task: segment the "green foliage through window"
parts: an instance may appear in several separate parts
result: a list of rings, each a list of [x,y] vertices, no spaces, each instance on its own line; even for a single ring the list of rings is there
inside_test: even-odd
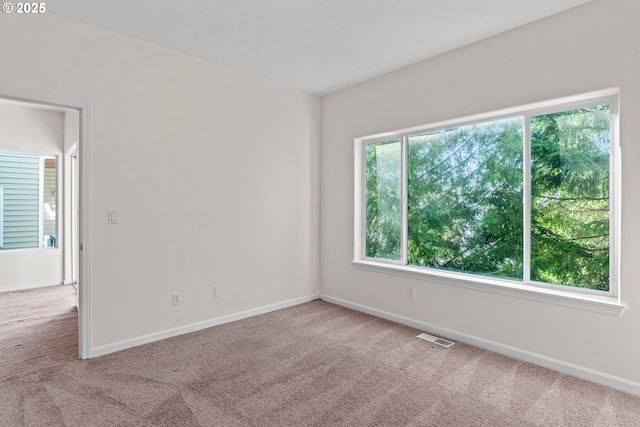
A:
[[[399,139],[380,143],[366,145],[366,241],[366,256],[376,258],[399,260],[401,255],[401,144]]]
[[[610,113],[607,105],[534,117],[531,120],[531,172],[532,176],[531,213],[531,278],[536,281],[607,290],[609,283],[609,203]]]
[[[522,279],[523,271],[522,253],[523,241],[522,187],[522,118],[515,118],[408,136],[408,264],[458,271]]]
[[[531,282],[563,285],[609,291],[611,113],[609,103],[542,115],[513,117],[456,127],[403,135],[385,141],[365,143],[365,257],[403,262],[409,265]],[[403,231],[406,232],[406,259],[402,259]],[[403,154],[406,167],[406,184],[402,175]],[[402,204],[403,186],[406,186],[406,205]]]

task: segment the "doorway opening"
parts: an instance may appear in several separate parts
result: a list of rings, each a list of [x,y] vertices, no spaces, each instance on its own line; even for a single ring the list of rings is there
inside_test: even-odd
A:
[[[24,289],[41,285],[38,277],[29,275],[48,270],[50,284],[71,284],[76,288],[78,316],[78,356],[83,359],[92,357],[91,350],[89,250],[89,189],[90,183],[89,104],[84,101],[0,86],[0,108],[25,119],[24,127],[15,129],[29,129],[29,121],[38,114],[45,124],[51,118],[49,133],[56,134],[60,126],[64,141],[47,145],[37,130],[26,139],[14,138],[9,132],[0,148],[0,154],[8,151],[7,159],[20,157],[34,162],[42,157],[40,172],[43,176],[50,176],[54,167],[55,185],[34,185],[33,194],[34,202],[25,203],[30,196],[22,188],[22,181],[14,179],[13,175],[6,179],[5,200],[8,193],[15,199],[10,202],[11,208],[4,207],[5,218],[21,215],[32,220],[37,238],[27,246],[0,253],[8,263],[18,260],[28,268],[16,268],[15,278],[22,275],[22,286],[19,279],[11,279]],[[3,227],[23,239],[33,239],[28,232],[27,221],[14,221],[15,226]],[[22,211],[18,204],[31,207],[33,212]],[[43,217],[50,219],[44,222]],[[14,125],[6,125],[12,129]],[[35,177],[32,182],[37,183]]]

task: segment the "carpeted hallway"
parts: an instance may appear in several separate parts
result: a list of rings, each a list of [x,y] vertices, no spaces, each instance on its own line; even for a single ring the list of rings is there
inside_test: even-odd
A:
[[[414,338],[420,331],[320,301],[320,300],[86,361],[77,360],[77,322],[74,288],[63,286],[0,295],[0,426],[417,426],[640,426],[640,397],[632,395],[459,343],[448,349]]]

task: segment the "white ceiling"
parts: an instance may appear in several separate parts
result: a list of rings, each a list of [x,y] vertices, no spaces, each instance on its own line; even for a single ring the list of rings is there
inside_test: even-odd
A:
[[[170,0],[55,0],[47,3],[47,13],[52,13],[163,46],[319,95],[331,92],[579,5],[592,0]]]

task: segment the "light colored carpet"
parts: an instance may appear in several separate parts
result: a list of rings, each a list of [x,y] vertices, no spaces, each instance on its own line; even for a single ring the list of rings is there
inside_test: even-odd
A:
[[[640,426],[640,397],[595,384],[460,343],[448,349],[415,338],[420,331],[321,301],[313,302],[89,360],[77,360],[77,320],[72,287],[55,287],[20,293],[0,294],[0,426],[483,426]]]

